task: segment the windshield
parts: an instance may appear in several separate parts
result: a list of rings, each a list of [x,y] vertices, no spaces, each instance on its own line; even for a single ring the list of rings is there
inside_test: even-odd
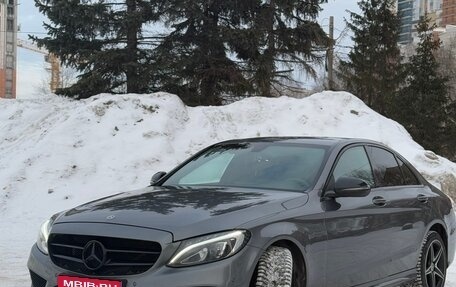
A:
[[[306,191],[314,185],[325,161],[327,151],[326,147],[312,145],[272,143],[265,143],[243,143],[218,145],[195,157],[169,177],[162,185],[167,186],[210,186],[251,188],[274,189],[294,191]]]

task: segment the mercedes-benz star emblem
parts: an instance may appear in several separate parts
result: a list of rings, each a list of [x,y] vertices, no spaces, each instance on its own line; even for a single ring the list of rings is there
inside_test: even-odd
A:
[[[102,243],[101,243],[97,241],[89,241],[85,246],[82,255],[82,259],[85,266],[90,270],[95,271],[100,269],[104,264],[106,260],[106,251]]]

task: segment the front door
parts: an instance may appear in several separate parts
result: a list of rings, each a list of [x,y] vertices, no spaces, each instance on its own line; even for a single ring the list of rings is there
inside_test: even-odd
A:
[[[336,287],[342,287],[355,286],[385,278],[385,274],[392,272],[391,263],[391,243],[393,239],[389,212],[384,201],[385,195],[383,191],[373,191],[368,196],[360,198],[338,198],[322,203],[325,211],[325,223],[328,235],[327,250],[327,286]],[[375,186],[373,170],[364,146],[351,146],[342,152],[333,170],[327,190],[331,190],[336,180],[341,177],[354,177],[362,179],[372,186]]]

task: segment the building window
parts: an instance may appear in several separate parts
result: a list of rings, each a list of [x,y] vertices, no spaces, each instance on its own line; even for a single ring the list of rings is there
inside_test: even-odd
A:
[[[9,43],[8,42],[6,46],[7,48],[7,53],[13,53],[14,51],[14,49],[13,44]]]
[[[6,36],[7,36],[7,42],[12,43],[14,42],[13,38],[13,34],[12,32],[8,32]]]
[[[12,82],[13,78],[13,70],[11,69],[6,69],[6,78],[7,80],[11,80]]]
[[[7,12],[9,16],[13,16],[14,14],[14,7],[10,6],[8,7],[7,8]]]
[[[10,5],[14,5],[14,0],[9,0],[8,3]]]
[[[10,19],[8,20],[7,21],[7,31],[14,31],[14,21]]]
[[[6,66],[9,68],[14,68],[14,57],[10,55],[7,55],[6,60]]]

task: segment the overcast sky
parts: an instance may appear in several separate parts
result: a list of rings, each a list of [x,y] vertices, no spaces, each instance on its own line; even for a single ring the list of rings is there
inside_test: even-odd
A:
[[[28,98],[37,96],[39,87],[43,85],[47,77],[46,64],[44,61],[44,55],[38,54],[18,47],[18,89],[17,94],[18,98]],[[41,24],[46,20],[34,5],[34,1],[30,0],[22,0],[19,6],[19,24],[21,28],[18,37],[25,40],[28,40],[28,34],[35,34],[43,37],[45,31]],[[320,16],[319,22],[327,32],[330,15],[335,16],[335,37],[337,38],[345,28],[344,17],[348,17],[346,10],[357,11],[357,0],[328,0],[329,3],[322,5],[323,10]],[[348,36],[344,41],[340,42],[342,45],[351,43]],[[302,78],[302,82],[309,82],[305,87],[310,87],[311,81]]]

